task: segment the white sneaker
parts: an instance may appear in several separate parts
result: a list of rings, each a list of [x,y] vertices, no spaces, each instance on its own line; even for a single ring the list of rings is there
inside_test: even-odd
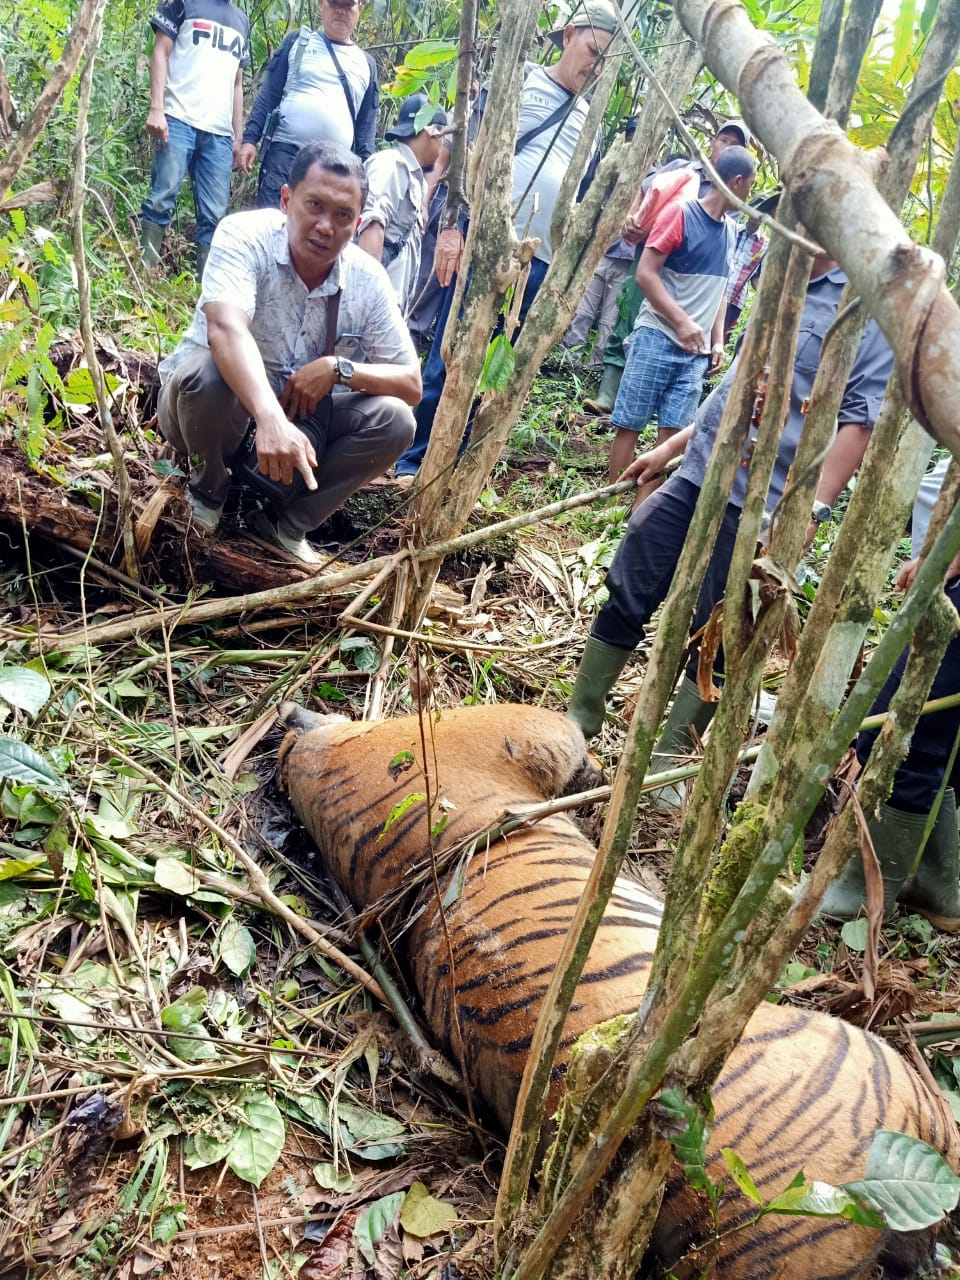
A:
[[[212,506],[202,500],[189,489],[188,494],[192,520],[202,534],[213,535],[218,529],[222,513],[223,506]]]
[[[324,557],[312,547],[305,537],[297,538],[286,533],[261,510],[256,513],[253,520],[253,527],[258,534],[267,541],[282,549],[305,565],[312,567],[324,563]]]

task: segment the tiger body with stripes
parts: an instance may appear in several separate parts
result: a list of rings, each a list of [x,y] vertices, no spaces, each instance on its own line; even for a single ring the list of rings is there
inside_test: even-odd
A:
[[[281,746],[280,775],[292,803],[341,886],[360,910],[403,888],[431,851],[439,859],[462,838],[497,823],[504,812],[595,784],[597,777],[578,727],[552,711],[502,704],[445,711],[426,724],[426,753],[416,716],[369,724],[284,710],[293,730]],[[432,884],[418,890],[401,946],[435,1041],[464,1067],[499,1126],[508,1130],[541,1002],[596,853],[569,818],[555,814],[472,852],[462,886],[450,880],[462,873],[462,861],[441,875],[440,900]],[[861,1178],[876,1130],[893,1129],[920,1137],[960,1168],[960,1141],[947,1106],[896,1053],[876,1037],[831,1017],[764,1003],[758,1008],[711,1090],[715,1114],[707,1171],[714,1180],[724,1177],[721,1149],[730,1146],[743,1158],[763,1197],[773,1198],[801,1168],[809,1179],[837,1183]],[[723,1240],[713,1274],[726,1280],[851,1280],[872,1275],[879,1258],[886,1277],[912,1277],[933,1246],[929,1232],[902,1237],[832,1220],[770,1217]],[[638,1008],[648,978],[662,911],[659,900],[623,876],[616,883],[567,1017],[550,1092],[548,1114],[556,1111],[573,1043],[589,1027]],[[681,1280],[700,1274],[690,1255],[715,1234],[706,1204],[674,1167],[651,1241],[651,1255]],[[753,1216],[754,1207],[732,1186],[720,1201],[721,1232]]]

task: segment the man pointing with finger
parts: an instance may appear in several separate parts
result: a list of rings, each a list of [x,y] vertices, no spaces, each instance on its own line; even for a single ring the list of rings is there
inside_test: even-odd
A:
[[[195,523],[206,534],[216,531],[232,478],[231,468],[253,421],[258,472],[273,482],[269,510],[259,514],[256,527],[261,534],[306,564],[318,563],[321,558],[305,538],[363,484],[381,473],[410,445],[414,430],[413,407],[422,395],[418,360],[385,270],[351,241],[367,192],[363,165],[357,157],[335,143],[311,143],[297,154],[281,194],[281,208],[239,213],[221,221],[213,241],[194,318],[173,354],[160,365],[159,427],[167,440],[190,460],[189,494]]]

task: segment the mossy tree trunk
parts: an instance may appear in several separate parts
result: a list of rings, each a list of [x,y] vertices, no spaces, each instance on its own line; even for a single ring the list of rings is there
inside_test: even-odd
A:
[[[822,454],[859,337],[853,320],[827,346],[831,378],[818,381],[819,417],[812,413],[792,489],[765,561],[756,562],[756,539],[783,410],[775,389],[793,365],[789,332],[773,340],[771,390],[751,465],[751,478],[726,599],[724,629],[728,675],[710,743],[675,858],[661,939],[643,1009],[623,1039],[624,1063],[586,1127],[571,1168],[552,1190],[539,1233],[520,1261],[513,1278],[622,1275],[610,1241],[618,1240],[634,1260],[646,1238],[670,1152],[648,1120],[636,1127],[666,1070],[695,1095],[711,1082],[814,912],[820,893],[850,849],[850,831],[832,839],[806,893],[796,902],[771,891],[835,767],[912,632],[922,622],[931,628],[902,681],[896,724],[865,777],[865,800],[885,795],[956,619],[942,597],[942,574],[960,544],[960,513],[952,515],[870,665],[844,701],[846,678],[830,671],[813,691],[796,689],[801,709],[819,700],[815,730],[804,723],[782,741],[769,803],[744,805],[726,829],[721,806],[767,653],[789,605],[788,577],[799,558]],[[843,265],[865,307],[877,316],[897,354],[904,398],[955,456],[960,456],[960,437],[950,405],[960,363],[943,339],[960,327],[960,313],[944,287],[940,257],[910,244],[883,197],[898,205],[904,194],[891,179],[881,195],[860,155],[798,92],[783,58],[733,1],[677,0],[684,27],[700,42],[711,70],[738,95],[748,121],[779,160],[793,203],[808,230]],[[569,969],[554,980],[542,1020],[540,1062],[533,1052],[517,1117],[534,1113],[538,1074],[551,1060],[569,997],[632,829],[639,786],[680,657],[698,588],[739,458],[756,376],[766,359],[769,317],[789,271],[801,299],[803,270],[775,250],[768,261],[736,380],[691,531],[657,635],[614,793],[595,873],[568,943]],[[855,566],[865,594],[831,595],[826,620],[840,649],[871,615],[890,562],[892,545],[922,468],[892,474],[918,440],[911,426],[896,449],[902,414],[895,396],[869,455],[871,482],[833,552],[848,575]],[[937,29],[897,137],[891,138],[893,176],[908,180],[916,163],[920,138],[960,44],[958,3],[940,8]],[[518,1181],[510,1167],[498,1225],[502,1250],[510,1239]],[[814,626],[801,639],[797,663],[813,671],[826,631]],[[757,613],[747,578],[758,573],[767,591]],[[682,1043],[699,1018],[697,1034]]]
[[[514,346],[516,362],[509,384],[504,391],[488,391],[483,397],[472,426],[470,447],[453,471],[494,326],[508,290],[534,252],[537,242],[517,240],[510,215],[511,179],[524,55],[534,30],[538,6],[526,0],[515,0],[504,6],[503,27],[473,169],[474,214],[450,320],[443,338],[448,376],[417,485],[414,544],[426,545],[464,526],[520,414],[544,355],[566,328],[601,257],[618,232],[623,217],[664,136],[670,117],[669,109],[656,94],[648,94],[633,141],[614,145],[604,158],[582,204],[571,205],[577,184],[575,177],[588,158],[616,77],[622,44],[616,36],[593,96],[588,118],[553,220],[554,257]],[[700,63],[700,54],[674,21],[665,33],[655,71],[670,88],[671,100],[678,105],[691,87]],[[406,626],[418,626],[440,563],[424,567],[419,582],[412,583],[405,610]]]

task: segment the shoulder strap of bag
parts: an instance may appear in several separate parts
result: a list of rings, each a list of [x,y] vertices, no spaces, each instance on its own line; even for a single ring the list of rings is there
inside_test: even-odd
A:
[[[344,93],[354,130],[356,129],[356,109],[347,79],[338,58],[333,44],[329,39],[324,31],[320,32],[332,59]]]
[[[311,29],[307,27],[301,27],[298,36],[288,60],[288,68],[282,96],[286,97],[292,81],[296,78],[302,63],[306,47],[312,35]]]
[[[326,303],[326,325],[324,355],[333,355],[335,351],[338,319],[341,295],[341,290],[337,289],[334,293],[328,295]]]
[[[513,154],[518,155],[527,147],[541,134],[559,124],[570,114],[575,100],[575,95],[571,95],[569,100],[559,106],[545,119],[518,139]]]

